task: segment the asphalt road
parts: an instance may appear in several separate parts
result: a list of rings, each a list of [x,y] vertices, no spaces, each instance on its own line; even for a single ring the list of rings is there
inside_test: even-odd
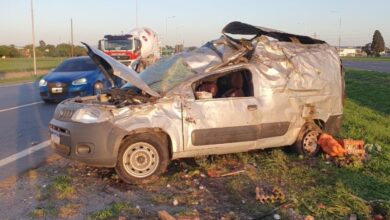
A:
[[[49,139],[48,128],[48,124],[53,115],[56,105],[43,103],[39,95],[37,82],[24,84],[0,86],[0,180],[12,175],[17,175],[31,168],[38,166],[51,152],[49,147],[45,147],[39,150],[17,160],[4,165],[1,164],[1,160],[8,159],[14,155],[45,141]]]
[[[349,68],[359,69],[373,71],[382,72],[386,72],[390,73],[390,62],[384,62],[366,61],[343,61],[343,63],[344,67]]]

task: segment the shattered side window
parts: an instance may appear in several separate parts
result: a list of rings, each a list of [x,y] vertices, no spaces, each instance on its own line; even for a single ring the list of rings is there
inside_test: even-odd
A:
[[[177,85],[185,81],[196,74],[185,62],[183,58],[178,56],[175,56],[167,59],[162,60],[148,68],[140,74],[140,78],[148,85],[154,90],[159,93],[164,93],[168,91]]]

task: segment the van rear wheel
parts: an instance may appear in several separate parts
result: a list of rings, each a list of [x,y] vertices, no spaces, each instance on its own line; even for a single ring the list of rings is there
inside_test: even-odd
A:
[[[118,153],[117,164],[115,168],[118,175],[124,182],[131,184],[140,184],[153,182],[155,180],[165,171],[169,163],[169,156],[167,146],[157,137],[153,135],[145,133],[146,134],[138,134],[127,138],[123,141]]]
[[[317,142],[319,137],[322,132],[322,130],[316,124],[312,123],[306,123],[302,128],[295,143],[293,144],[293,148],[294,148],[296,152],[302,155],[310,157],[317,155],[320,150],[320,147]]]

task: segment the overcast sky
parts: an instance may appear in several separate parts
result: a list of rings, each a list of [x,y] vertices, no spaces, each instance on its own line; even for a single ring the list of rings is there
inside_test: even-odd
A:
[[[293,33],[314,36],[324,40],[333,45],[338,45],[339,27],[339,21],[341,17],[341,44],[345,46],[362,45],[371,41],[373,33],[376,29],[380,30],[388,47],[390,43],[390,0],[360,0],[329,0],[325,1],[313,0],[275,0],[271,1],[253,0],[198,0],[194,1],[178,0],[138,0],[138,21],[140,27],[149,27],[156,31],[161,37],[165,37],[167,23],[167,42],[171,44],[184,42],[186,46],[199,46],[207,41],[219,37],[222,27],[232,21],[240,21],[260,26],[268,27]],[[98,40],[106,34],[118,34],[125,33],[136,27],[136,0],[34,0],[34,5],[36,36],[36,41],[43,40],[47,43],[56,44],[63,42],[70,42],[70,19],[73,18],[75,43],[83,41],[96,46]],[[0,44],[13,44],[20,46],[31,43],[31,23],[30,0],[0,0]]]

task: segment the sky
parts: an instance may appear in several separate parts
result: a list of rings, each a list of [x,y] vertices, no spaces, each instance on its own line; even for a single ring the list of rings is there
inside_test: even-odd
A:
[[[375,30],[380,30],[385,40],[386,46],[390,46],[390,0],[329,0],[325,1],[313,0],[275,0],[271,1],[255,0],[198,0],[194,1],[176,0],[63,0],[33,0],[34,10],[36,44],[43,39],[46,43],[55,44],[63,42],[70,42],[70,19],[73,19],[74,39],[75,44],[80,44],[81,41],[94,45],[106,34],[118,34],[127,33],[136,26],[136,5],[138,5],[138,27],[150,27],[159,35],[162,40],[170,45],[182,43],[186,46],[199,46],[208,41],[219,37],[224,26],[232,21],[239,21],[259,26],[267,27],[297,34],[314,36],[336,46],[341,33],[341,46],[360,46],[372,41],[372,36]],[[31,17],[31,0],[0,0],[0,44],[23,46],[32,42]]]

